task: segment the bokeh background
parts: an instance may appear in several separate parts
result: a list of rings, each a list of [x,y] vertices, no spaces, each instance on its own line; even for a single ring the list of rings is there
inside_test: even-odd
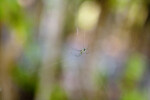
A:
[[[150,100],[150,33],[150,0],[0,0],[0,100]],[[80,56],[77,56],[83,48],[87,48],[87,52]]]

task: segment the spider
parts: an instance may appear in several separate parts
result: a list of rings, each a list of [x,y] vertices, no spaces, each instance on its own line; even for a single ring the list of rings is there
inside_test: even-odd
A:
[[[74,55],[78,57],[84,54],[89,54],[87,52],[88,50],[89,49],[84,47],[85,43],[85,32],[84,34],[84,38],[83,49],[79,50],[75,49],[74,50],[78,52],[76,53],[78,54]],[[77,37],[78,35],[78,27],[77,29]]]

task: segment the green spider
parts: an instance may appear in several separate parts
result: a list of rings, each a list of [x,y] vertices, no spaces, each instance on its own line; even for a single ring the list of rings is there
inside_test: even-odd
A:
[[[89,54],[87,52],[87,48],[84,48],[80,50],[73,49],[78,52],[75,53],[74,51],[75,55],[76,56],[78,57],[84,54]]]
[[[89,54],[87,52],[87,48],[84,47],[85,45],[85,32],[84,35],[84,39],[83,44],[83,49],[79,50],[74,49],[79,52],[78,53],[76,56],[80,56],[84,54]],[[77,30],[77,35],[76,40],[78,37],[78,27]]]
[[[81,50],[80,51],[81,56],[82,54],[87,53],[87,49],[86,48],[84,48]]]

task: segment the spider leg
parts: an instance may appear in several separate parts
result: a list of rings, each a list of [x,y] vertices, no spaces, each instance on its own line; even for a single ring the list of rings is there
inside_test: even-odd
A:
[[[73,48],[72,47],[73,50],[81,52],[82,50],[77,49]]]
[[[81,51],[83,50],[78,50],[74,49],[71,53],[75,56],[77,57],[81,56],[83,52]]]

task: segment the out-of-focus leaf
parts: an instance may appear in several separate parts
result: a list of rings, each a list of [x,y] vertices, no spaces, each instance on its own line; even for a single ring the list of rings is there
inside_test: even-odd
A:
[[[21,69],[22,68],[16,67],[12,70],[12,75],[14,80],[18,85],[20,87],[24,90],[26,91],[33,92],[35,91],[37,83],[37,80],[36,75],[29,75],[26,71]]]
[[[53,88],[51,94],[50,100],[68,100],[67,95],[64,90],[64,89],[60,87],[60,86],[56,84]]]
[[[126,91],[123,95],[121,100],[147,100],[145,95],[140,92],[137,90],[134,90],[130,91]]]
[[[143,72],[145,68],[145,64],[144,60],[143,60],[141,55],[139,54],[135,54],[130,57],[132,58],[130,58],[128,63],[127,64],[127,68],[125,72],[125,77],[130,80],[135,80],[135,81],[140,79],[142,74],[143,74]]]

